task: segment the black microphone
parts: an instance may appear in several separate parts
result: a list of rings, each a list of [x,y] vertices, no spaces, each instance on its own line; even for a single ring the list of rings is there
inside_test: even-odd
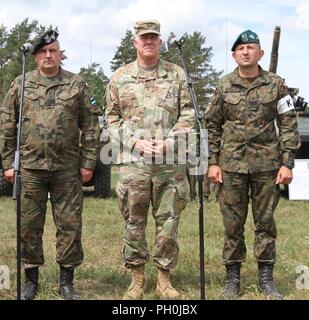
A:
[[[24,53],[32,52],[31,51],[33,46],[31,45],[33,44],[27,43],[26,43],[20,47],[20,50]]]
[[[175,48],[180,47],[184,44],[185,40],[185,39],[186,38],[182,37],[178,40],[171,41],[171,40],[176,37],[175,36],[172,32],[170,36],[168,39],[168,43],[169,47],[171,47]]]

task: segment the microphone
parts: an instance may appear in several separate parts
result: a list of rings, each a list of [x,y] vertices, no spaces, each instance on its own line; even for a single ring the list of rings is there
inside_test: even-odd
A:
[[[169,47],[176,48],[178,47],[179,48],[184,44],[185,40],[185,39],[186,38],[182,37],[178,40],[171,41],[176,37],[172,32],[169,37],[167,42]]]
[[[27,43],[26,43],[20,47],[20,50],[24,53],[31,52],[33,46],[31,45],[33,44]]]
[[[171,43],[171,47],[180,47],[184,44],[185,40],[182,36],[179,40],[175,40]]]

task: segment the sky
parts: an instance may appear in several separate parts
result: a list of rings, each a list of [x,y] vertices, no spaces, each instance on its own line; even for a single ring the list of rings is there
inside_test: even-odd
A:
[[[237,36],[246,29],[250,29],[258,34],[265,53],[260,65],[268,71],[272,44],[272,39],[275,26],[281,26],[281,36],[279,50],[279,60],[277,73],[286,80],[287,86],[300,88],[300,94],[309,102],[309,0],[208,0],[62,0],[0,0],[0,23],[10,29],[25,19],[38,20],[40,24],[57,26],[60,34],[59,40],[68,57],[65,61],[65,69],[76,72],[94,62],[99,63],[103,68],[105,73],[110,76],[110,62],[127,30],[133,30],[134,21],[148,19],[156,19],[160,21],[162,38],[166,42],[171,30],[179,38],[185,33],[201,32],[206,38],[205,46],[213,48],[213,56],[211,63],[217,71],[231,72],[236,66],[232,58],[230,49]]]

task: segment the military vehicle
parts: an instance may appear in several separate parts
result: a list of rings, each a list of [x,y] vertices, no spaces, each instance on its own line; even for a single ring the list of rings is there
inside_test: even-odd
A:
[[[111,195],[111,165],[103,164],[100,158],[100,154],[101,148],[109,142],[109,134],[107,125],[107,121],[104,115],[100,116],[99,115],[100,133],[100,147],[98,151],[96,165],[93,176],[90,182],[83,184],[84,187],[88,187],[93,186],[94,188],[93,194],[95,197],[106,198]]]
[[[301,146],[296,155],[296,159],[309,159],[309,108],[308,104],[303,97],[299,96],[299,88],[293,88],[289,87],[288,89],[291,96],[293,100],[295,108],[297,112],[298,120],[298,127],[300,135],[301,142]],[[273,42],[269,71],[276,73],[277,69],[278,59],[279,44],[280,40],[281,28],[278,26],[276,26],[274,31]]]
[[[288,88],[290,96],[292,97],[297,114],[299,135],[300,134],[301,145],[296,155],[295,159],[309,159],[309,108],[308,104],[303,97],[299,96],[299,89],[290,87]],[[273,41],[269,71],[276,73],[277,69],[278,59],[278,51],[280,39],[281,29],[279,26],[276,26],[274,32]],[[283,196],[288,197],[288,186],[285,185],[281,188]]]

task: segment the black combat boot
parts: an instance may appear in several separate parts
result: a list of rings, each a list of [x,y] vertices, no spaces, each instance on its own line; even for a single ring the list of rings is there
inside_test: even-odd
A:
[[[80,300],[80,296],[77,294],[73,285],[74,273],[74,268],[67,268],[60,266],[60,279],[59,294],[62,295],[65,300]]]
[[[25,284],[23,290],[22,288],[21,296],[21,300],[33,300],[35,297],[37,293],[38,289],[38,275],[39,275],[38,271],[38,267],[33,267],[35,268],[31,268],[25,269]]]
[[[282,300],[283,296],[279,293],[275,286],[273,278],[273,271],[274,265],[272,264],[259,262],[258,264],[259,274],[259,278],[258,289],[264,294],[278,300]]]
[[[240,273],[241,263],[237,263],[230,265],[226,265],[226,280],[223,295],[224,300],[234,299],[239,293],[240,291]]]

